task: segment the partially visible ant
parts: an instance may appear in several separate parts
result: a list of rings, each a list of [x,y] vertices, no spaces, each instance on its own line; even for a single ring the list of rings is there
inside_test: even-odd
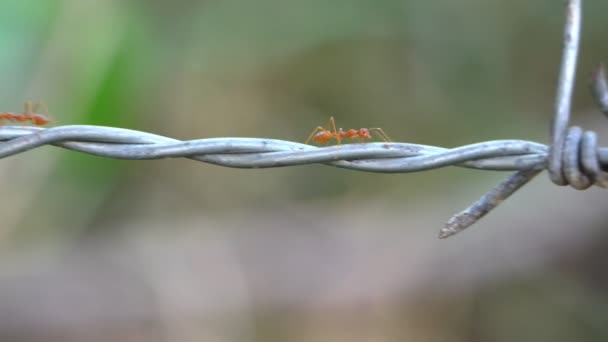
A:
[[[24,104],[24,113],[0,112],[0,121],[5,120],[16,122],[29,122],[34,125],[38,126],[42,126],[47,124],[51,121],[47,116],[40,114],[35,113],[42,105],[41,101],[36,102],[33,106],[31,101],[27,100]]]
[[[326,143],[335,138],[339,146],[344,138],[352,139],[372,139],[371,133],[374,132],[383,140],[387,142],[391,141],[387,134],[380,128],[360,128],[359,130],[351,129],[345,131],[341,128],[337,131],[334,118],[332,115],[329,120],[327,129],[321,126],[316,127],[309,136],[305,143],[306,145],[312,140],[318,143]]]

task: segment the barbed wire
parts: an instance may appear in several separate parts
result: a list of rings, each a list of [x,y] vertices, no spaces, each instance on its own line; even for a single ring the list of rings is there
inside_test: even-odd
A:
[[[103,157],[134,160],[170,158],[187,158],[202,162],[233,168],[269,168],[319,163],[352,170],[385,173],[404,173],[421,171],[455,165],[468,168],[503,171],[517,171],[466,209],[452,217],[440,231],[439,238],[446,238],[463,230],[477,221],[546,168],[552,181],[558,185],[570,185],[577,189],[584,189],[592,185],[608,187],[608,148],[597,147],[597,138],[594,132],[583,132],[581,128],[568,126],[579,43],[581,20],[581,0],[569,0],[567,3],[563,58],[558,86],[555,115],[553,122],[550,146],[526,140],[499,140],[483,142],[449,149],[434,146],[397,142],[354,144],[318,147],[291,141],[260,138],[213,138],[182,141],[175,139],[145,132],[120,128],[85,125],[73,125],[48,128],[16,126],[0,126],[0,158],[4,158],[46,145],[53,145],[71,150]],[[593,94],[603,112],[608,114],[608,85],[603,67],[599,67],[593,78]]]

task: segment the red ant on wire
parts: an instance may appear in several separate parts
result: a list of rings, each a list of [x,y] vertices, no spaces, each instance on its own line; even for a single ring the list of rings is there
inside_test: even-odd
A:
[[[380,128],[360,128],[359,130],[351,129],[345,131],[341,128],[337,131],[334,118],[332,115],[329,120],[327,129],[321,126],[316,127],[309,136],[305,143],[306,145],[312,140],[318,143],[326,143],[335,138],[339,146],[344,138],[352,139],[372,139],[371,133],[374,132],[386,142],[390,142],[391,140],[385,132]]]
[[[4,112],[0,112],[0,121],[5,120],[16,122],[29,122],[34,125],[38,126],[42,126],[47,124],[51,121],[47,116],[40,114],[35,113],[43,104],[39,101],[32,105],[32,101],[28,100],[24,103],[24,112],[19,114],[20,113]]]

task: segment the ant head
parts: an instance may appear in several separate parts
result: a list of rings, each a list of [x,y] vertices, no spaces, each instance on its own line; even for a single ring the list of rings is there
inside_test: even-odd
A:
[[[365,128],[361,128],[359,131],[359,135],[361,138],[370,139],[371,139],[371,135],[369,129]]]

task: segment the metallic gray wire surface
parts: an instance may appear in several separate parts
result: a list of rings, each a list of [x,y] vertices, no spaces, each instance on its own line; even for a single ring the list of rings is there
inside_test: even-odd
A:
[[[185,157],[200,161],[228,167],[243,168],[264,168],[321,163],[354,170],[385,173],[402,173],[420,171],[453,165],[479,169],[500,170],[543,169],[547,158],[548,146],[534,142],[519,140],[500,140],[484,142],[451,149],[418,144],[393,142],[354,144],[319,147],[281,140],[258,138],[214,138],[183,141],[139,131],[100,126],[75,125],[49,128],[9,126],[0,127],[0,159],[45,145],[53,145],[102,157],[137,160]],[[608,163],[608,149],[602,149],[601,158]]]
[[[46,145],[52,145],[97,156],[121,159],[140,160],[183,157],[206,163],[235,168],[268,168],[319,163],[352,170],[385,173],[402,173],[422,171],[454,165],[462,167],[488,170],[517,171],[479,200],[449,220],[439,234],[440,238],[450,237],[473,224],[533,178],[544,169],[548,169],[552,181],[558,185],[570,185],[577,189],[584,189],[592,185],[608,187],[608,148],[598,148],[596,134],[577,127],[568,127],[581,24],[581,0],[570,0],[567,2],[563,57],[559,80],[555,115],[552,125],[550,146],[526,140],[499,140],[476,143],[451,149],[410,143],[392,142],[354,144],[320,147],[282,140],[259,138],[214,138],[183,141],[140,131],[100,126],[76,125],[47,128],[15,126],[0,126],[0,158],[4,158]],[[601,109],[608,113],[608,88],[604,70],[601,66],[593,77],[593,93]]]

